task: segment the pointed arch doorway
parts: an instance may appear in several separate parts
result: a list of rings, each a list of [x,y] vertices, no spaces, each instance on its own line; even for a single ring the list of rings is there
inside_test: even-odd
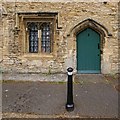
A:
[[[101,62],[100,47],[100,34],[92,29],[88,27],[89,28],[84,29],[82,32],[78,33],[76,37],[77,39],[77,55],[76,53],[77,57],[77,72],[80,73],[101,73]]]

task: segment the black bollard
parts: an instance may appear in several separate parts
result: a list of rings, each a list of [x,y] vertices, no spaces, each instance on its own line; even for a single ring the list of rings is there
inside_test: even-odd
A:
[[[73,73],[73,68],[69,67],[67,70],[68,72],[68,76],[67,89],[67,97],[66,110],[69,111],[73,111],[74,109],[73,96],[73,80],[72,79],[73,75],[72,71]]]

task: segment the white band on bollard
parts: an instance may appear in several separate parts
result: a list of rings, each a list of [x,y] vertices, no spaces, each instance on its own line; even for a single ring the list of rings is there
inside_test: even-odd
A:
[[[73,107],[73,104],[69,105],[68,103],[67,107]]]
[[[72,75],[74,73],[72,72],[68,72],[68,75]]]

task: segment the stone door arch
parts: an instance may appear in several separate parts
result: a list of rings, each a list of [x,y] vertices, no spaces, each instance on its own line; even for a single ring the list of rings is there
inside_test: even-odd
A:
[[[101,62],[100,60],[101,64],[101,67],[100,65],[101,69],[101,74],[102,72],[102,67],[104,63],[102,62],[104,58],[103,57],[103,52],[105,41],[105,37],[112,36],[109,32],[107,28],[99,23],[91,19],[87,19],[79,23],[72,28],[70,30],[67,35],[69,40],[68,41],[68,45],[70,40],[73,44],[72,49],[72,52],[73,53],[71,58],[72,60],[70,61],[74,61],[72,63],[74,64],[70,65],[74,68],[75,72],[79,72],[77,70],[77,35],[81,32],[88,28],[89,28],[93,30],[99,34],[100,36],[100,54]],[[68,47],[68,54],[69,52],[70,51],[71,51],[71,50],[69,50],[69,48]]]

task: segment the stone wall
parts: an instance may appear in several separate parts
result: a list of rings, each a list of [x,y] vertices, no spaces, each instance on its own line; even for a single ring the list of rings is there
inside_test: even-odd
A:
[[[2,27],[2,22],[0,22],[0,65],[2,62],[2,36],[3,32]],[[2,21],[2,2],[0,2],[0,21]],[[1,67],[0,69],[0,78],[1,78]],[[1,79],[0,79],[0,80],[1,80]]]
[[[116,2],[109,2],[105,3],[101,2],[3,2],[2,5],[2,21],[0,24],[0,37],[0,49],[3,53],[0,52],[1,55],[2,53],[2,58],[0,58],[2,61],[2,67],[4,72],[10,72],[29,73],[27,72],[34,73],[65,73],[67,67],[71,66],[74,68],[74,72],[76,72],[76,36],[74,36],[74,34],[71,30],[77,25],[81,22],[88,19],[91,19],[104,26],[107,28],[108,32],[112,34],[112,36],[109,36],[106,32],[106,36],[104,38],[103,53],[101,61],[101,72],[104,74],[114,74],[118,73],[118,3]],[[15,13],[18,12],[37,12],[35,11],[44,12],[58,12],[59,14],[59,22],[58,24],[63,28],[61,29],[56,29],[56,36],[54,45],[54,54],[52,55],[43,55],[39,56],[31,55],[27,55],[22,52],[22,47],[19,37],[19,35],[21,31],[19,31],[18,35],[16,35],[15,26]]]
[[[120,1],[118,4],[118,69],[120,75]]]

